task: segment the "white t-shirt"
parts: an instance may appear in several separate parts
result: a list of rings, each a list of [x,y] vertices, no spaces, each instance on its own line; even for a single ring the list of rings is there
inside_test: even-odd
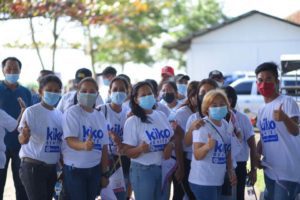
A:
[[[253,136],[254,136],[254,132],[253,127],[247,115],[244,114],[238,111],[235,114],[236,119],[236,123],[234,124],[238,127],[236,128],[240,128],[242,136],[241,144],[242,148],[240,152],[236,157],[236,161],[248,161],[249,157],[249,147],[247,141],[247,140]]]
[[[199,112],[197,112],[192,114],[191,114],[186,123],[185,131],[185,135],[187,133],[189,129],[193,122],[199,119],[201,119],[200,114],[199,116]],[[192,145],[190,146],[184,146],[184,151],[187,153],[186,156],[187,159],[192,160],[192,153],[193,155],[192,151],[193,153],[192,149]]]
[[[265,172],[268,177],[274,180],[283,180],[296,182],[300,182],[300,173],[299,169],[300,163],[300,135],[296,136],[291,135],[288,131],[283,121],[275,121],[273,117],[273,111],[279,109],[281,104],[284,112],[290,117],[299,117],[299,109],[297,103],[290,97],[281,95],[275,99],[271,102],[267,103],[260,109],[258,113],[257,126],[260,130],[263,152],[264,160],[272,169],[266,167]]]
[[[176,110],[175,116],[175,120],[177,123],[182,129],[185,133],[186,127],[186,125],[189,118],[193,113],[189,107],[188,106],[184,106]],[[191,152],[192,152],[191,147],[187,147],[184,145],[183,145],[185,153],[186,152],[190,152],[190,153],[187,153],[187,157],[190,161],[191,159]]]
[[[225,149],[226,151],[230,150],[230,134],[227,133],[228,123],[224,120],[222,120],[222,125],[219,127],[215,125],[222,137],[214,130],[209,123],[205,123],[205,125],[201,127],[197,130],[193,131],[193,143],[197,142],[204,143],[208,143],[208,134],[211,134],[212,138],[216,140],[215,148],[209,151],[204,159],[200,160],[196,160],[194,156],[192,156],[191,168],[189,178],[189,182],[199,185],[206,186],[221,186],[223,183],[226,170],[226,158]]]
[[[145,123],[141,122],[141,119],[136,116],[132,116],[126,120],[124,128],[124,139],[122,143],[137,147],[136,146],[140,145],[144,141],[150,145],[150,152],[141,154],[140,156],[130,160],[144,165],[152,165],[152,164],[160,166],[162,161],[162,154],[164,149],[166,145],[170,140],[174,133],[164,113],[154,110],[151,114],[147,115],[150,123]]]
[[[6,133],[6,131],[11,132],[17,128],[17,122],[14,118],[7,114],[4,110],[0,109],[0,169],[2,169],[5,167],[6,159],[5,150],[6,152],[6,147],[4,142],[4,138]]]
[[[63,121],[64,139],[71,137],[75,137],[84,142],[86,141],[91,131],[92,133],[92,139],[94,143],[94,147],[92,151],[87,151],[83,150],[79,151],[69,147],[65,139],[63,142],[62,154],[63,154],[64,163],[69,166],[73,166],[79,168],[90,168],[95,166],[99,164],[101,160],[102,154],[102,150],[103,146],[108,144],[109,142],[107,130],[107,122],[103,114],[95,110],[91,113],[84,111],[78,104],[73,106],[64,113]]]
[[[122,112],[125,112],[126,114],[127,117],[127,113],[128,115],[131,111],[130,104],[130,100],[125,101],[122,105]]]
[[[57,110],[58,109],[63,113],[69,108],[74,105],[74,100],[75,96],[77,93],[77,91],[71,91],[63,95],[59,102],[57,106]],[[99,96],[98,94],[96,101],[96,106],[102,105],[103,104],[103,100],[99,92]]]
[[[62,138],[63,133],[62,130],[62,113],[56,109],[50,110],[41,105],[41,102],[30,107],[25,110],[21,119],[18,129],[20,133],[25,124],[25,120],[30,128],[30,136],[28,144],[23,144],[19,153],[20,158],[27,157],[41,161],[42,161],[48,164],[56,164],[60,157]]]
[[[119,113],[113,111],[110,105],[111,104],[104,104],[99,107],[100,111],[105,117],[107,121],[108,125],[107,126],[107,130],[109,130],[115,133],[116,133],[117,136],[120,137],[121,141],[123,140],[123,130],[125,122],[127,117],[126,110],[123,110]],[[117,155],[117,151],[116,144],[115,145],[110,137],[109,140],[108,152],[113,154],[116,155]]]
[[[166,116],[169,116],[170,112],[170,110],[165,104],[158,102],[156,104],[156,110],[163,112]]]

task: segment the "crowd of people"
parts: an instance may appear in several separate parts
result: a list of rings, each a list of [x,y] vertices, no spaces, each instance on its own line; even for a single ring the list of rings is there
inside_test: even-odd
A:
[[[46,200],[54,198],[68,200],[93,200],[97,198],[125,200],[133,197],[137,200],[180,200],[184,199],[211,200],[220,200],[224,199],[243,200],[245,196],[245,184],[255,185],[257,177],[257,168],[263,168],[265,184],[264,199],[269,200],[294,200],[300,191],[300,173],[298,169],[300,165],[299,107],[292,97],[284,96],[279,93],[278,65],[270,62],[263,63],[256,67],[257,87],[265,102],[259,111],[256,125],[260,132],[260,140],[256,142],[253,127],[249,119],[237,106],[237,95],[233,87],[223,85],[224,79],[222,72],[215,70],[208,73],[208,79],[190,81],[189,75],[175,73],[172,67],[166,66],[161,69],[161,81],[157,82],[150,78],[133,84],[127,74],[117,74],[116,68],[109,66],[96,76],[102,77],[101,85],[94,79],[90,70],[85,68],[80,69],[75,73],[74,90],[62,95],[63,82],[52,71],[42,70],[38,80],[39,85],[38,94],[33,94],[18,82],[22,67],[21,61],[13,56],[2,60],[2,69],[5,79],[0,82],[0,200],[3,196],[9,162],[10,160],[17,200]],[[99,86],[108,86],[108,95],[104,99],[99,92]],[[62,183],[61,189],[55,191],[58,183]],[[250,164],[247,168],[247,162],[250,158]]]

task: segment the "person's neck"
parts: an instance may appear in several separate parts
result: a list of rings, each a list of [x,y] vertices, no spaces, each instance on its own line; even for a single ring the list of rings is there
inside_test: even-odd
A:
[[[264,97],[265,104],[266,103],[270,103],[271,102],[279,96],[280,95],[276,92],[277,93],[273,93],[275,94],[270,97]]]
[[[174,100],[174,101],[168,104],[169,109],[170,108],[174,108],[177,104],[177,100]]]
[[[14,83],[14,84],[7,82],[9,81],[4,80],[5,85],[10,89],[13,90],[17,88],[18,87],[18,83]]]
[[[87,106],[80,105],[83,110],[87,112],[92,113],[94,109],[90,107],[85,107]]]
[[[209,118],[213,123],[214,124],[217,126],[221,126],[222,125],[222,121],[221,120],[217,120],[210,118]]]
[[[110,106],[112,110],[118,113],[122,111],[122,105],[114,104],[116,103],[111,103]]]
[[[41,105],[45,108],[49,110],[53,110],[54,108],[54,107],[47,104],[43,101],[41,101]]]
[[[146,115],[147,114],[150,114],[154,111],[151,109],[149,110],[145,110]]]

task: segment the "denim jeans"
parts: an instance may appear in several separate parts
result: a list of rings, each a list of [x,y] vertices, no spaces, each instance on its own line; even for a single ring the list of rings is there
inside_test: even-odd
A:
[[[66,165],[65,164],[63,168],[65,187],[66,191],[70,198],[70,199],[75,200],[88,200],[95,199],[98,194],[99,196],[99,193],[101,185],[100,180],[101,182],[101,172],[100,165],[90,168],[77,168],[70,166]]]
[[[20,176],[20,178],[24,186],[29,199],[32,200],[42,200],[40,199],[48,200],[52,200],[52,197],[54,192],[54,188],[56,181],[57,177],[56,172],[56,166],[54,165],[45,165],[27,162],[22,160],[19,172]]]
[[[265,200],[294,200],[299,192],[300,192],[300,184],[295,182],[287,181],[280,181],[276,182],[276,181],[271,179],[265,174],[264,176],[266,188],[264,194],[264,196]]]
[[[3,198],[4,189],[7,175],[8,165],[10,159],[11,161],[11,167],[14,183],[16,194],[16,200],[28,200],[25,190],[19,176],[19,171],[21,160],[20,162],[19,154],[19,150],[15,149],[11,150],[7,149],[5,153],[6,153],[6,162],[5,167],[0,175],[0,200],[4,199]]]
[[[190,187],[193,193],[197,200],[220,200],[221,196],[221,192],[222,186],[204,186],[191,183],[190,182]]]
[[[164,199],[162,200],[168,199],[168,197],[166,193],[161,191],[162,179],[162,175],[161,166],[153,165],[146,166],[135,162],[131,162],[130,171],[130,180],[134,191],[135,197],[136,200],[159,200]]]

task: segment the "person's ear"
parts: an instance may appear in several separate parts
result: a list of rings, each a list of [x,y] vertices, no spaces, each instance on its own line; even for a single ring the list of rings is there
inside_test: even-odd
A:
[[[38,90],[39,95],[42,97],[44,92],[40,87]]]

